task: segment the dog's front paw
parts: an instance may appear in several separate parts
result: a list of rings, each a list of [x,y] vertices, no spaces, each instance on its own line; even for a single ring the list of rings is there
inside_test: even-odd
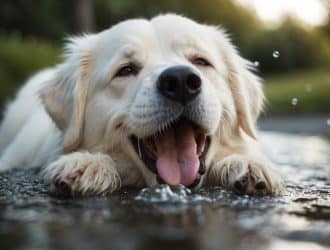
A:
[[[271,163],[265,160],[255,160],[250,157],[241,155],[232,155],[225,158],[221,161],[213,165],[208,173],[208,185],[220,185],[231,189],[238,193],[243,194],[264,195],[269,194],[273,195],[281,192],[283,188],[282,179],[278,173],[271,167]]]
[[[120,178],[118,173],[114,166],[115,164],[111,158],[107,155],[101,154],[93,154],[86,152],[77,152],[71,154],[65,155],[61,157],[56,161],[47,166],[42,172],[44,177],[45,182],[51,185],[51,190],[57,194],[74,196],[79,195],[85,195],[100,194],[109,192],[112,192],[120,187]]]

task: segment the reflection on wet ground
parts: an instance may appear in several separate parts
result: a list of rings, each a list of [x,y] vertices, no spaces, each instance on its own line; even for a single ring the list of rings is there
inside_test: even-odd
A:
[[[261,133],[261,140],[267,153],[276,162],[281,164],[280,169],[287,182],[287,192],[280,197],[261,197],[239,196],[219,187],[192,192],[181,187],[172,190],[163,185],[152,189],[136,190],[124,190],[108,197],[77,199],[56,198],[49,195],[48,190],[36,175],[36,170],[17,170],[0,175],[0,249],[108,249],[187,249],[191,250],[198,249],[290,249],[309,250],[330,249],[330,150],[329,139],[318,136],[307,136],[276,133]]]

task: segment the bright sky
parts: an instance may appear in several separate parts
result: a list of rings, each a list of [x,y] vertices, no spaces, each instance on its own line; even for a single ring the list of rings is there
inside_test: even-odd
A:
[[[327,14],[325,7],[320,0],[235,0],[244,5],[254,9],[259,17],[263,20],[269,22],[275,22],[279,20],[286,15],[292,15],[298,18],[298,19],[311,25],[317,25],[322,23],[326,20]]]

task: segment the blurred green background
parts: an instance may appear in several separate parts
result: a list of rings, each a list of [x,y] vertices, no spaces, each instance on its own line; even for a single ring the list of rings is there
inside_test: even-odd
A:
[[[289,15],[284,18],[279,22],[271,25],[262,21],[253,9],[234,0],[169,0],[165,1],[149,0],[10,0],[1,0],[0,21],[0,108],[4,107],[5,103],[13,97],[15,92],[31,74],[45,67],[52,66],[61,61],[61,49],[65,37],[71,34],[80,34],[84,32],[96,32],[107,28],[115,23],[128,18],[141,17],[149,18],[160,13],[173,12],[185,15],[198,21],[209,24],[221,25],[227,29],[231,34],[242,55],[256,64],[258,69],[258,74],[264,78],[265,89],[268,100],[267,107],[267,113],[273,115],[310,114],[330,113],[330,4],[328,0],[320,0],[329,17],[321,25],[308,25]]]

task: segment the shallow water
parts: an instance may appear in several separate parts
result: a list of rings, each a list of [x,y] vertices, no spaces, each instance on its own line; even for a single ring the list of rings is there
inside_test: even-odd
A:
[[[219,187],[192,192],[182,187],[171,189],[166,185],[140,190],[124,190],[107,197],[76,199],[59,198],[50,196],[47,189],[36,175],[36,170],[17,170],[0,175],[0,243],[1,249],[128,249],[248,249],[279,249],[283,250],[296,248],[300,250],[330,249],[330,148],[329,139],[321,136],[309,136],[267,132],[261,134],[261,141],[266,152],[274,161],[281,164],[280,169],[287,183],[287,191],[280,197],[262,197],[240,196]]]

